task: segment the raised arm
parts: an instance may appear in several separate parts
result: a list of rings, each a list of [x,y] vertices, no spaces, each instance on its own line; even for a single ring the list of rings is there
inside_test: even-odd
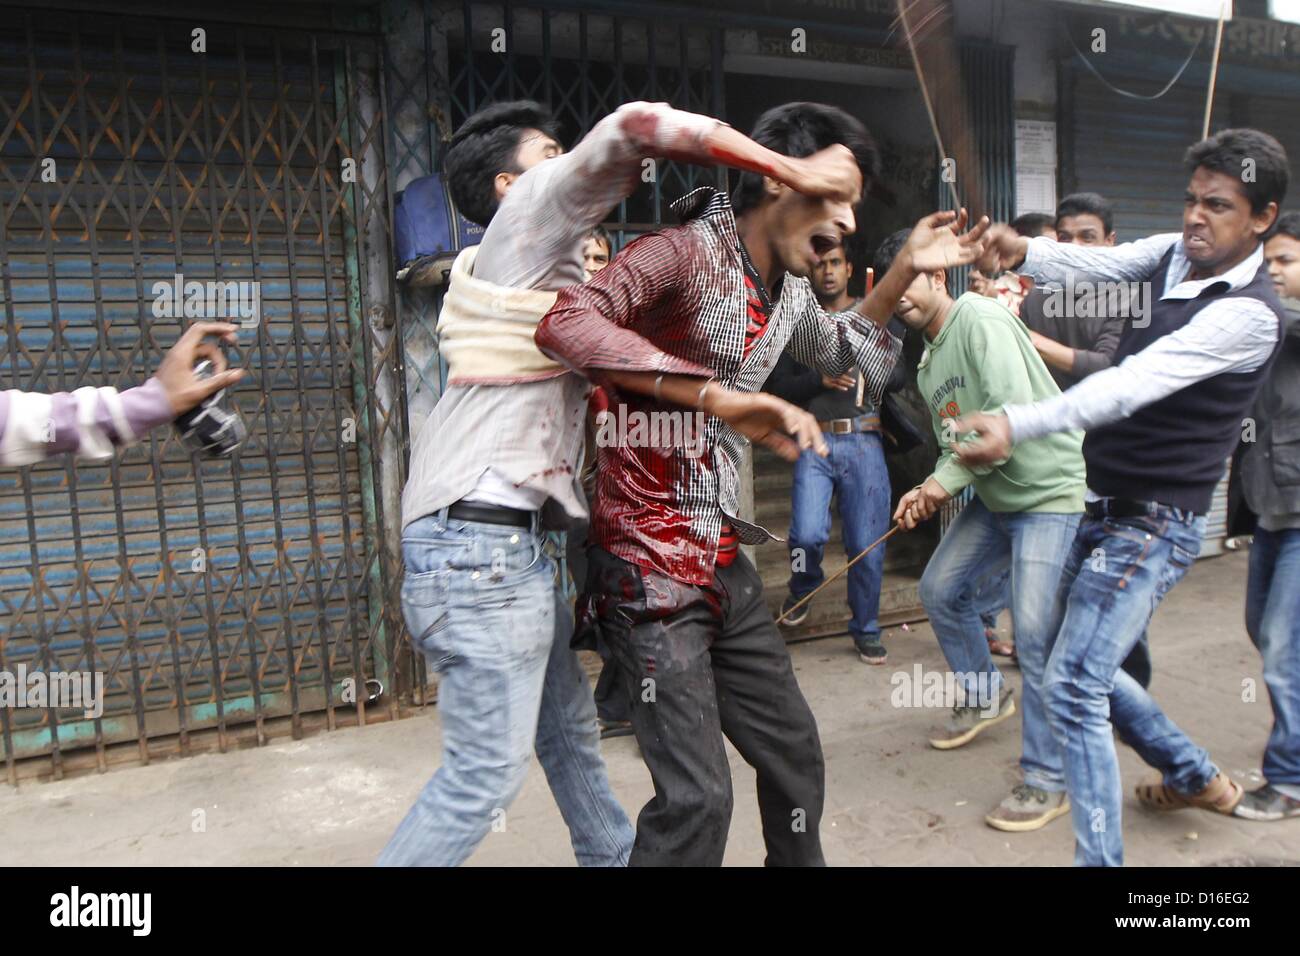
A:
[[[1009,226],[998,224],[989,229],[987,237],[987,254],[978,262],[981,270],[996,272],[1009,269],[1032,277],[1038,282],[1066,282],[1071,276],[1086,275],[1115,281],[1132,281],[1145,278],[1180,237],[1177,233],[1160,234],[1117,246],[1086,246],[1059,242],[1048,237],[1027,238],[1018,235]]]
[[[787,350],[798,360],[833,378],[854,363],[863,373],[866,391],[874,405],[880,406],[903,344],[885,328],[899,300],[917,275],[974,262],[983,253],[983,236],[989,224],[984,218],[971,229],[963,232],[968,218],[964,209],[959,212],[938,212],[919,220],[885,275],[876,282],[870,293],[847,312],[826,314],[809,293],[810,308],[796,329]]]
[[[632,193],[652,170],[651,160],[663,158],[707,166],[720,164],[768,176],[807,194],[847,200],[854,198],[859,174],[850,150],[838,145],[804,158],[786,157],[762,146],[718,120],[658,103],[637,102],[624,105],[597,123],[571,152],[539,164],[522,176],[512,191],[523,188],[521,199],[526,217],[522,229],[553,248],[566,249],[587,230],[604,220],[612,207]],[[490,225],[483,244],[497,240]]]

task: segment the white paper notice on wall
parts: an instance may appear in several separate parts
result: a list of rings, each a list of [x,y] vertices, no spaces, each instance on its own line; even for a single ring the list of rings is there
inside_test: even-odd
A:
[[[1056,205],[1056,124],[1051,121],[1017,119],[1015,124],[1016,186],[1016,216],[1036,212],[1053,213]]]

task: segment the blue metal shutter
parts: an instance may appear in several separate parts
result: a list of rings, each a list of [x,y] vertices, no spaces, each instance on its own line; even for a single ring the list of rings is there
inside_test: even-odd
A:
[[[107,703],[99,721],[59,709],[0,711],[11,779],[17,758],[49,752],[57,776],[63,750],[94,744],[102,768],[107,744],[134,740],[147,760],[150,739],[175,735],[184,753],[195,730],[216,726],[224,750],[228,726],[275,717],[331,708],[341,680],[365,668],[367,601],[358,443],[341,438],[354,409],[345,240],[338,171],[341,155],[333,57],[311,43],[283,43],[279,35],[210,28],[208,55],[190,56],[188,28],[118,19],[41,25],[14,17],[0,34],[0,96],[18,107],[7,136],[0,129],[0,275],[4,280],[6,339],[0,387],[48,392],[104,383],[122,388],[143,382],[182,324],[154,313],[153,284],[181,272],[187,280],[247,280],[261,283],[261,325],[242,332],[234,360],[250,370],[234,395],[251,435],[235,461],[193,464],[167,428],[110,462],[73,464],[65,457],[0,475],[0,667],[105,671]],[[42,184],[38,163],[54,156],[60,181]]]

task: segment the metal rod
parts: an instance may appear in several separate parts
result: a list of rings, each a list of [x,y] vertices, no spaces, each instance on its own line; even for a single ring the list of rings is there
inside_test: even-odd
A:
[[[382,577],[385,583],[383,609],[388,619],[387,631],[393,645],[389,652],[393,670],[389,700],[390,719],[399,718],[399,695],[403,690],[400,678],[403,661],[415,661],[416,653],[404,638],[404,618],[400,611],[400,589],[401,577],[399,573],[401,567],[400,546],[389,550],[400,534],[400,515],[397,535],[386,534],[381,484],[379,510]],[[385,420],[385,430],[390,432],[395,426],[398,430],[396,464],[398,487],[404,487],[410,454],[407,386],[404,358],[404,336],[397,294],[391,271],[383,274],[390,316],[389,331],[389,373],[392,377],[395,406]],[[387,149],[392,137],[386,79],[387,75],[386,53],[383,44],[374,44],[374,65],[379,100],[375,121],[383,130],[376,142],[386,147],[379,164],[384,192],[380,235],[384,244],[383,262],[393,261],[392,235],[395,218],[395,201],[393,175],[385,157],[394,155]],[[380,394],[377,369],[373,392],[377,401]],[[378,435],[378,443],[382,449],[383,435]],[[388,584],[390,572],[395,584]]]
[[[187,756],[190,752],[188,699],[185,676],[181,665],[180,638],[173,598],[176,576],[169,544],[161,468],[152,468],[160,539],[160,574],[165,592],[165,621],[175,683],[175,699],[178,718],[178,740],[180,753]],[[173,240],[175,273],[184,273],[184,258],[181,216],[178,211],[175,180],[176,154],[180,148],[173,139],[171,117],[173,105],[171,95],[165,36],[160,32],[157,36],[161,87],[159,96],[164,122],[164,161],[167,171],[170,216]],[[164,456],[157,453],[159,442],[157,432],[150,434],[150,444],[157,460],[161,461]],[[197,489],[202,478],[197,456],[191,456]],[[199,525],[203,524],[202,511],[196,510]],[[165,450],[165,438],[161,443]],[[205,570],[207,565],[204,552]]]
[[[262,377],[262,404],[264,415],[264,445],[273,500],[273,512],[276,526],[274,571],[279,579],[281,595],[282,627],[292,627],[284,600],[283,563],[285,556],[274,448],[276,438],[274,420],[271,415],[274,370],[267,361],[266,345],[269,334],[266,330],[265,316],[259,315],[257,334],[258,363]],[[244,182],[246,194],[248,222],[248,244],[255,251],[259,244],[258,221],[260,217],[255,191],[256,175],[251,157],[261,139],[255,141],[252,136],[248,90],[250,84],[245,53],[244,31],[239,30],[235,37],[238,84],[238,96],[241,130],[240,149],[244,162]],[[266,743],[260,669],[256,648],[260,633],[251,620],[247,635],[251,666],[249,670],[253,691],[257,742],[260,747]],[[253,565],[246,543],[241,541],[245,583]],[[254,252],[251,264],[255,282],[261,280],[262,270],[258,255]],[[268,373],[273,380],[267,385]],[[236,524],[243,530],[241,521]],[[269,645],[267,657],[271,657]]]
[[[308,130],[305,123],[299,125],[297,135],[291,142],[287,125],[288,104],[285,99],[283,51],[280,33],[273,34],[274,79],[280,144],[279,153],[284,206],[286,254],[289,276],[293,346],[299,424],[307,497],[311,563],[318,629],[323,631],[327,628],[321,573],[322,559],[317,511],[317,490],[313,450],[315,431],[308,423],[306,391],[303,380],[304,372],[303,341],[306,335],[302,324],[296,241],[296,225],[293,209],[292,169],[290,159]],[[286,635],[292,707],[292,736],[298,740],[302,734],[299,691],[297,684],[298,662],[295,658],[290,629],[286,627]],[[328,683],[326,689],[327,707],[333,708]],[[291,606],[285,605],[285,618],[291,619]]]
[[[206,56],[198,60],[200,85],[199,94],[203,127],[203,152],[208,164],[207,177],[209,199],[210,239],[214,263],[214,278],[221,282],[225,272],[221,226],[224,209],[218,201],[215,157],[219,148],[212,135],[212,106]],[[244,526],[240,451],[236,450],[230,463],[235,527],[237,539],[237,562],[231,573],[239,579],[243,601],[239,605],[243,619],[241,631],[256,661],[248,576],[247,545]],[[225,674],[219,642],[219,628],[212,596],[211,565],[209,561],[209,572],[203,578],[205,611],[209,624],[208,638],[212,689],[218,729],[218,748],[224,754],[228,746],[225,706]],[[212,558],[212,550],[209,546],[206,521],[199,523],[200,546],[207,557]],[[201,473],[196,473],[196,506],[201,514],[204,508],[204,491]],[[260,702],[257,679],[254,675],[252,696],[255,713],[259,712]]]
[[[25,484],[32,582],[40,632],[38,636],[42,665],[46,674],[52,677],[56,661],[52,647],[53,637],[46,623],[44,569],[40,566],[35,521],[35,512],[29,484]],[[44,244],[54,354],[61,359],[64,353],[63,326],[56,276],[56,265],[54,249],[54,216],[49,207],[49,190],[39,187],[42,227],[41,236]],[[37,145],[37,156],[49,156],[57,126],[52,128],[48,140],[43,128],[41,104],[44,97],[40,88],[35,57],[35,43],[31,18],[29,14],[25,19],[27,27],[27,54],[33,118],[33,137]],[[52,700],[47,703],[46,712],[49,728],[53,777],[57,780],[63,777],[62,755],[59,737],[59,720],[58,709]],[[69,504],[74,523],[74,539],[79,546],[75,470],[73,465],[65,460],[65,469],[69,476]],[[64,361],[53,361],[58,391],[66,391]],[[77,547],[78,584],[82,584],[84,572],[83,556]]]
[[[77,468],[68,455],[66,466],[69,482],[70,512],[73,528],[74,548],[81,602],[82,643],[86,657],[86,669],[93,674],[96,670],[95,629],[90,620],[88,593],[90,570],[85,559],[79,509],[77,503]],[[110,352],[103,321],[103,299],[97,239],[96,216],[90,203],[81,209],[89,240],[97,338],[97,349],[102,361]],[[87,73],[82,66],[79,25],[74,25],[72,32],[75,96],[78,108],[80,147],[84,156],[90,152],[86,125],[85,106]],[[101,773],[107,770],[102,716],[93,718],[95,734],[96,768]],[[119,468],[115,455],[109,465],[112,482],[120,497]],[[89,164],[78,163],[78,179]]]
[[[861,552],[834,574],[829,577],[820,585],[777,618],[775,623],[779,625],[791,614],[808,602],[825,587],[848,571],[856,563],[897,532],[902,529],[902,525],[896,525]]]
[[[353,648],[359,644],[356,609],[357,594],[351,533],[347,462],[342,439],[343,425],[337,364],[341,352],[334,308],[331,215],[326,192],[327,170],[331,168],[327,160],[331,153],[330,144],[338,145],[334,135],[325,136],[317,38],[312,37],[310,50],[311,62],[312,107],[317,139],[317,180],[320,206],[322,258],[325,288],[324,303],[329,356],[330,399],[335,428],[336,467],[339,475],[339,505],[341,524],[341,559],[343,563],[347,611],[346,620]],[[333,697],[332,642],[326,629],[321,631],[320,640],[322,671],[326,689],[327,727],[334,730],[336,718]],[[361,676],[353,674],[354,682]],[[333,132],[337,133],[337,120]]]
[[[144,697],[139,665],[139,641],[137,613],[133,593],[134,574],[126,546],[126,536],[119,485],[115,490],[115,511],[118,533],[119,583],[122,587],[121,596],[127,622],[125,649],[131,675],[137,726],[137,746],[142,764],[149,764],[148,738]],[[113,60],[117,91],[117,104],[121,112],[123,126],[122,147],[123,183],[127,199],[125,215],[131,251],[137,301],[145,301],[143,278],[144,269],[140,243],[139,222],[136,215],[134,153],[130,122],[131,109],[128,98],[122,29],[120,23],[115,27]],[[143,352],[145,341],[152,341],[153,333],[151,324],[144,331],[139,348]],[[156,467],[161,467],[155,455],[150,461]]]

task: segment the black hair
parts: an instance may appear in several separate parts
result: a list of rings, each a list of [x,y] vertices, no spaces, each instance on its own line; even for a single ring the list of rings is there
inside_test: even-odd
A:
[[[609,255],[611,262],[614,257],[614,250],[611,236],[603,226],[598,224],[591,229],[585,238],[589,239],[593,238],[603,242]]]
[[[851,151],[862,174],[864,196],[880,172],[880,155],[873,139],[863,124],[845,111],[830,105],[808,102],[791,102],[768,110],[761,115],[750,134],[750,138],[761,145],[783,155],[802,158],[836,144],[844,145]],[[732,197],[733,211],[740,214],[758,206],[763,197],[763,175],[744,171],[740,176]]]
[[[873,259],[872,266],[877,282],[888,272],[898,254],[906,243],[912,230],[907,227],[891,234],[884,239],[877,248]]]
[[[1093,215],[1101,221],[1106,235],[1113,233],[1113,211],[1109,202],[1100,194],[1093,192],[1079,192],[1065,196],[1057,206],[1055,219],[1057,223],[1063,218],[1084,215]]]
[[[1281,206],[1287,192],[1289,175],[1288,158],[1285,150],[1275,138],[1259,130],[1248,128],[1238,128],[1224,130],[1189,147],[1183,160],[1189,173],[1201,168],[1229,176],[1241,182],[1242,188],[1250,202],[1252,213],[1261,213],[1271,201]],[[1249,161],[1253,165],[1253,175],[1248,180],[1243,174]]]
[[[1046,230],[1055,230],[1056,217],[1045,213],[1027,213],[1015,218],[1010,224],[1011,228],[1020,236],[1032,238],[1043,235]]]
[[[1270,238],[1275,235],[1286,235],[1300,242],[1300,211],[1290,211],[1279,215],[1269,236]]]
[[[558,140],[558,125],[548,108],[534,101],[520,100],[493,104],[473,114],[459,128],[448,143],[443,159],[443,168],[453,201],[464,218],[486,227],[500,205],[495,190],[495,177],[502,172],[519,174],[522,170],[517,163],[517,154],[523,133],[531,128]]]

